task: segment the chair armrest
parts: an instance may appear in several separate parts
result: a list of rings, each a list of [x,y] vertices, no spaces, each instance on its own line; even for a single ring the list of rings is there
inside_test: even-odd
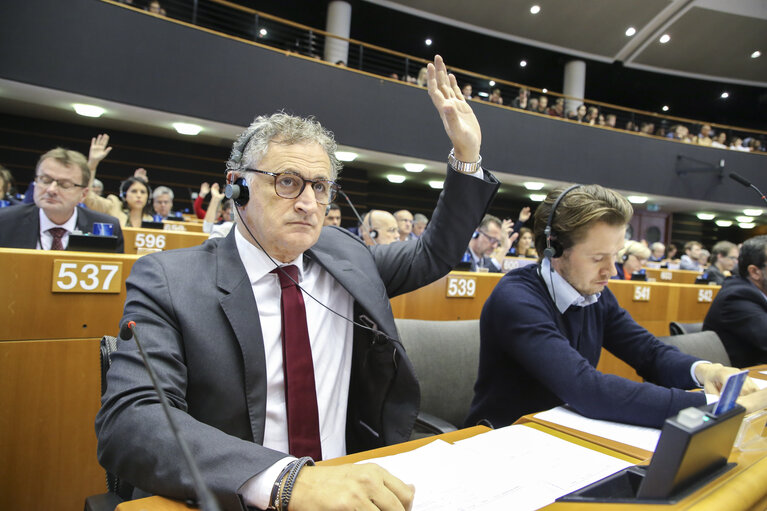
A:
[[[440,434],[455,431],[458,429],[452,424],[433,415],[420,411],[416,419],[415,428],[434,434]]]

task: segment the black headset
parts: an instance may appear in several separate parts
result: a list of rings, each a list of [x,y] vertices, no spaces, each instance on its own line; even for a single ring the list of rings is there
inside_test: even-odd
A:
[[[236,206],[240,207],[244,207],[249,200],[249,189],[248,184],[244,177],[240,177],[226,184],[224,192],[226,199],[233,200]],[[248,144],[255,134],[255,130],[250,133],[246,130],[233,145],[227,165],[227,171],[235,172],[241,169],[242,158],[245,150]]]
[[[472,239],[476,239],[478,238],[480,234],[479,231],[475,230],[471,237]]]
[[[244,207],[249,200],[249,188],[247,182],[244,177],[239,177],[233,182],[227,183],[225,189],[225,197],[234,201],[235,205],[239,207]]]
[[[562,191],[553,204],[549,214],[546,226],[544,230],[544,234],[546,241],[546,247],[543,252],[544,257],[549,259],[561,257],[564,251],[564,247],[557,239],[556,234],[552,232],[552,225],[556,209],[566,195],[573,190],[580,187],[580,184],[575,184]]]
[[[375,210],[371,210],[368,214],[368,233],[370,238],[375,241],[377,239],[378,235],[379,234],[377,230],[373,228],[372,223],[372,215]]]

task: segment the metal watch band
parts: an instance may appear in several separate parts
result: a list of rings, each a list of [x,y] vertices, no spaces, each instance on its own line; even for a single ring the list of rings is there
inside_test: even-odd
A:
[[[456,159],[455,154],[454,147],[450,152],[448,158],[448,163],[455,171],[466,174],[472,174],[478,171],[481,167],[482,158],[480,154],[478,161],[474,162],[464,162]]]

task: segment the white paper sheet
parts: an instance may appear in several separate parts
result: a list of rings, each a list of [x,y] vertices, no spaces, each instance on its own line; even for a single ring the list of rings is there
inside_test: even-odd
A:
[[[574,411],[561,407],[557,407],[550,410],[536,414],[536,418],[561,425],[598,436],[640,448],[649,451],[654,452],[662,430],[658,429],[638,426],[609,421],[587,418]]]
[[[627,462],[580,446],[525,426],[511,426],[472,437],[452,445],[438,441],[411,452],[367,461],[381,465],[398,478],[416,487],[413,511],[442,511],[446,510],[465,511],[494,509],[535,510],[552,503],[555,499],[631,465]]]
[[[767,388],[767,380],[760,379],[756,378],[751,378],[752,381],[757,385],[759,389],[762,389]],[[763,374],[767,374],[767,372],[762,372]]]

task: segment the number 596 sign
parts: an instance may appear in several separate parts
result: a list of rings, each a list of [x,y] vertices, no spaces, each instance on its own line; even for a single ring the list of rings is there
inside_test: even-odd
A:
[[[52,292],[95,293],[117,293],[121,292],[122,276],[122,262],[87,261],[79,260],[60,260],[56,259],[53,266]]]

